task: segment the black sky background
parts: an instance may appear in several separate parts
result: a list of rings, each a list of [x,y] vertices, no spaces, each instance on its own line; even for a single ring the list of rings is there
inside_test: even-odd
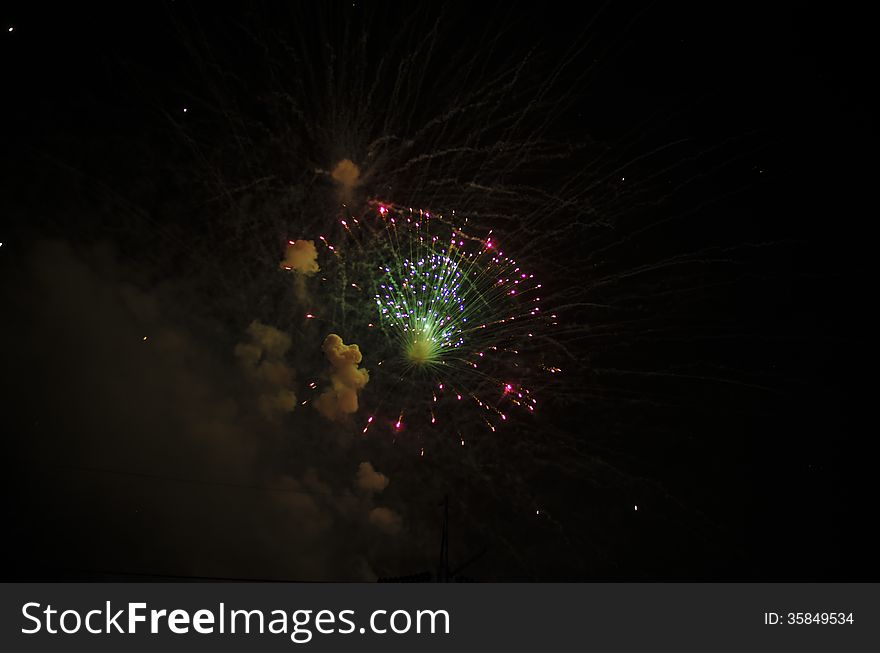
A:
[[[590,442],[593,449],[635,478],[654,480],[729,536],[700,545],[701,534],[669,533],[685,526],[672,520],[647,525],[624,510],[627,491],[564,487],[579,530],[589,533],[592,518],[606,525],[622,514],[609,541],[628,543],[590,575],[578,564],[572,578],[677,580],[876,580],[876,538],[869,534],[876,517],[867,446],[872,438],[872,205],[869,203],[876,177],[873,57],[867,17],[845,7],[725,3],[610,7],[588,32],[594,40],[578,65],[595,65],[555,130],[614,144],[647,116],[657,116],[641,145],[685,136],[714,143],[737,138],[736,163],[700,187],[712,225],[696,235],[692,230],[665,231],[658,249],[673,241],[790,243],[760,257],[760,274],[725,292],[714,317],[761,328],[769,337],[725,345],[729,360],[771,378],[778,371],[782,392],[760,395],[733,389],[722,402],[709,391],[704,411],[644,414],[645,422],[668,418],[670,436],[657,439],[663,427],[640,428],[638,414],[621,427],[608,426]],[[127,561],[139,560],[137,571],[171,574],[142,564],[150,555],[129,558],[123,549],[104,566],[89,550],[89,528],[101,529],[77,513],[69,521],[46,523],[41,512],[46,501],[57,501],[43,477],[21,463],[54,438],[73,451],[93,436],[83,430],[102,421],[95,408],[72,406],[66,387],[82,380],[63,362],[40,354],[51,316],[40,315],[41,296],[21,297],[29,273],[22,266],[33,243],[56,238],[82,248],[101,218],[129,200],[158,221],[174,220],[174,207],[186,200],[169,171],[165,154],[176,151],[163,112],[179,112],[193,77],[169,4],[126,3],[114,9],[41,6],[37,2],[3,9],[0,268],[4,273],[4,428],[9,472],[4,502],[9,512],[14,568],[7,574],[20,579],[69,577],[72,569],[132,570]],[[542,36],[541,53],[553,58],[583,31],[595,8],[522,3],[464,10],[473,22],[473,35],[463,30],[461,48],[501,15],[515,17],[511,44]],[[210,35],[247,20],[243,8],[197,7],[201,27]],[[385,547],[385,571],[414,572],[424,561],[406,548]],[[522,553],[529,558],[552,558],[556,553],[549,537],[523,532]],[[261,577],[266,568],[245,558],[222,558],[226,577]],[[59,285],[59,297],[75,298],[78,286],[76,269]],[[54,426],[52,436],[40,435],[29,420],[42,411]],[[536,492],[554,496],[553,476],[535,474]],[[484,575],[500,579],[520,577],[521,571],[487,567]],[[199,462],[197,451],[180,454],[182,475]],[[117,540],[134,550],[142,545],[119,524]],[[58,323],[59,351],[78,346]],[[78,260],[68,251],[42,252],[50,261]],[[570,415],[571,431],[584,428],[584,414]],[[123,340],[124,319],[106,326]],[[565,563],[553,566],[553,579],[565,579]],[[681,388],[699,402],[700,386]],[[206,502],[228,501],[207,489]],[[332,555],[313,564],[333,568]],[[713,430],[713,438],[687,436]],[[173,532],[161,541],[173,548]]]

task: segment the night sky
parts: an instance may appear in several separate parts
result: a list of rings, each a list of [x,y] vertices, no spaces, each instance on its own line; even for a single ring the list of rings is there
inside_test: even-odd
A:
[[[751,3],[636,4],[420,3],[355,3],[122,3],[112,10],[10,3],[1,10],[0,257],[2,309],[6,578],[21,580],[163,579],[372,580],[438,571],[444,496],[449,498],[449,560],[461,580],[876,581],[873,490],[867,446],[873,430],[871,299],[875,110],[869,98],[875,56],[867,18],[855,10]],[[442,397],[432,426],[419,375],[402,382],[382,371],[374,305],[360,294],[385,254],[339,225],[378,219],[379,205],[453,215],[482,240],[488,233],[541,281],[541,325],[505,324],[496,337],[527,344],[506,360],[505,376],[477,382],[441,368],[438,380],[468,393],[509,387],[536,398],[535,410],[465,410]],[[319,272],[282,269],[290,241],[313,241]],[[362,361],[340,368],[321,345],[331,332],[361,347]],[[333,174],[344,159],[357,166],[355,182]],[[361,364],[370,380],[357,388],[350,375]]]

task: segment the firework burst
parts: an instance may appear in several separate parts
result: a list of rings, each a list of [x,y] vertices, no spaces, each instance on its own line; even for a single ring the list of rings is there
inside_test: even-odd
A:
[[[531,414],[537,405],[528,381],[537,370],[556,370],[539,362],[533,344],[555,317],[541,312],[541,283],[502,249],[491,231],[480,237],[466,231],[466,220],[374,200],[362,215],[339,220],[343,238],[337,246],[326,243],[325,277],[335,291],[330,325],[360,343],[372,372],[362,430],[365,435],[375,424],[387,424],[394,434],[407,427],[449,429],[460,438],[460,420],[474,420],[493,432],[507,419],[511,407]]]

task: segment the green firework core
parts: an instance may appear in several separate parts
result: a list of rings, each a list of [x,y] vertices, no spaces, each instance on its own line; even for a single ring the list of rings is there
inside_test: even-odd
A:
[[[425,366],[436,362],[438,357],[439,349],[436,342],[429,338],[421,334],[408,343],[405,355],[409,362],[415,366]]]

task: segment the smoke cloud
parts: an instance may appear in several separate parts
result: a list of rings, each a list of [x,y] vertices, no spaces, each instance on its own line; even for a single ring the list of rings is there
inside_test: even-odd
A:
[[[395,535],[399,534],[402,528],[402,521],[400,516],[392,510],[384,507],[376,507],[371,510],[369,514],[369,519],[370,523],[389,535]]]
[[[362,462],[359,466],[356,481],[358,488],[370,493],[378,493],[385,489],[389,483],[388,477],[374,469],[373,465],[369,462]]]
[[[336,164],[331,173],[332,179],[336,182],[340,189],[340,194],[344,202],[350,201],[356,188],[360,185],[360,168],[349,159],[343,159]]]
[[[327,419],[333,421],[340,420],[346,415],[356,412],[358,408],[358,393],[369,381],[368,370],[357,367],[363,358],[357,344],[345,345],[341,337],[335,334],[330,334],[324,340],[322,348],[332,368],[330,377],[331,387],[325,390],[315,402],[315,408]]]
[[[144,278],[110,248],[76,250],[64,242],[43,242],[26,252],[1,282],[8,312],[16,318],[4,321],[5,363],[0,373],[7,402],[4,424],[17,436],[7,440],[8,479],[17,492],[16,507],[6,522],[15,551],[12,560],[26,573],[61,574],[52,570],[108,570],[121,573],[188,574],[197,576],[310,580],[368,580],[424,566],[423,549],[401,530],[410,520],[399,495],[388,495],[388,479],[349,447],[336,447],[314,428],[306,412],[292,414],[289,420],[267,420],[264,415],[282,415],[292,408],[294,373],[289,362],[296,345],[288,334],[255,320],[232,349],[224,325],[199,315],[196,298],[185,284],[145,286],[128,280]],[[358,370],[359,352],[334,336],[327,339],[325,348],[337,389],[324,400],[329,414],[340,414],[367,380],[366,370]],[[378,508],[374,499],[381,491],[386,507]],[[263,399],[256,403],[246,398],[254,391]]]
[[[320,270],[317,260],[317,251],[312,240],[290,240],[280,267],[294,273],[294,289],[297,299],[305,304],[309,298],[305,282],[306,278],[311,277]]]
[[[235,346],[235,355],[251,380],[256,386],[259,393],[258,404],[263,415],[270,419],[277,419],[284,414],[292,412],[296,406],[296,395],[292,389],[294,374],[284,361],[284,357],[291,345],[290,336],[270,326],[253,321],[247,329],[248,340]]]
[[[289,241],[284,258],[280,264],[282,268],[307,276],[312,276],[320,270],[317,261],[317,251],[313,241],[309,240],[298,240],[296,241]]]

